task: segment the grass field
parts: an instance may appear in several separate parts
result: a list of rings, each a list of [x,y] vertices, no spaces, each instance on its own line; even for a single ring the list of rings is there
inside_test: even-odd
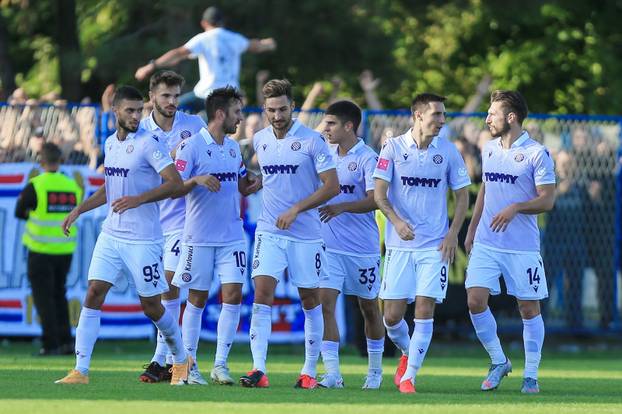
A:
[[[516,368],[496,392],[479,392],[479,385],[487,370],[487,357],[479,348],[469,345],[432,345],[425,366],[418,374],[417,395],[401,395],[392,384],[392,376],[397,359],[389,358],[384,360],[385,374],[382,390],[365,392],[360,389],[366,370],[366,359],[350,353],[342,356],[342,369],[347,388],[340,390],[295,390],[293,386],[303,360],[303,347],[273,347],[270,352],[268,364],[271,389],[245,389],[238,386],[198,386],[172,387],[166,384],[144,384],[137,381],[143,363],[149,360],[152,344],[145,342],[101,342],[96,345],[90,376],[91,384],[87,386],[64,386],[52,384],[54,380],[62,377],[74,362],[73,357],[31,357],[34,348],[31,344],[15,343],[0,348],[0,413],[77,413],[81,414],[160,413],[265,413],[312,414],[330,413],[383,414],[396,412],[407,413],[500,413],[507,414],[564,413],[622,413],[622,354],[618,351],[587,351],[577,354],[545,353],[540,374],[541,394],[533,396],[520,394],[523,359],[522,352],[509,353]],[[229,363],[233,374],[241,375],[249,368],[250,357],[247,345],[241,344],[235,347]],[[212,344],[203,344],[199,357],[204,373],[208,376],[214,349]]]

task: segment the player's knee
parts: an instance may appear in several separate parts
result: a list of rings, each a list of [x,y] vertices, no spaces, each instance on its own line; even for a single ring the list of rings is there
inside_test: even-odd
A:
[[[467,305],[470,312],[470,313],[474,314],[478,314],[484,312],[488,306],[486,300],[475,295],[468,295],[467,301]]]
[[[376,301],[361,300],[359,303],[361,311],[365,320],[374,320],[380,318],[380,310]]]
[[[527,302],[519,302],[518,304],[519,312],[522,318],[526,320],[532,319],[540,314],[540,309],[538,301],[529,301]]]
[[[174,300],[179,298],[179,288],[171,284],[169,284],[169,291],[162,294],[162,299],[167,300]]]
[[[403,316],[398,314],[398,313],[390,311],[385,311],[383,318],[384,323],[387,328],[390,327],[394,326],[401,322],[403,318]]]
[[[142,300],[141,304],[143,311],[146,316],[153,321],[157,321],[162,318],[164,313],[164,309],[160,302],[150,301],[146,301]]]

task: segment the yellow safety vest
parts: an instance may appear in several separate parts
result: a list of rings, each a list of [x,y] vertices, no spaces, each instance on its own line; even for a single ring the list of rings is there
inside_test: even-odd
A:
[[[69,236],[65,236],[61,227],[62,222],[72,209],[81,202],[83,191],[74,180],[58,172],[46,172],[31,179],[37,198],[37,207],[30,212],[26,225],[22,240],[24,244],[29,250],[37,253],[55,255],[72,254],[76,247],[77,229],[75,225],[71,226]]]

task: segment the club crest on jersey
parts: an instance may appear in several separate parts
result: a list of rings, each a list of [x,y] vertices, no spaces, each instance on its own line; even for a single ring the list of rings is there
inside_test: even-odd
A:
[[[161,159],[163,155],[161,151],[157,150],[155,151],[154,151],[152,155],[155,160],[157,160]]]
[[[438,165],[439,163],[440,165],[443,161],[443,157],[439,154],[435,154],[433,158],[433,162]]]
[[[259,265],[259,259],[258,261],[257,259],[253,261],[252,267],[253,269],[257,269]]]
[[[291,144],[291,149],[294,151],[299,151],[301,148],[301,143],[297,141],[296,141]]]
[[[348,170],[352,172],[356,171],[357,167],[357,166],[356,162],[350,162],[348,165]]]
[[[183,281],[187,283],[191,281],[192,279],[192,275],[189,273],[186,272],[181,275],[182,282]]]
[[[233,158],[237,157],[236,156],[236,153],[234,149],[230,149],[229,152],[230,156]]]
[[[524,154],[520,153],[519,153],[514,156],[514,160],[517,162],[522,162],[525,158]]]
[[[128,145],[126,149],[126,153],[130,154],[131,153],[133,152],[134,148],[134,146],[130,144],[131,145]]]
[[[152,137],[155,141],[159,142],[159,137],[156,135],[152,135]]]
[[[188,138],[192,135],[190,131],[186,130],[184,130],[180,132],[180,137],[182,140]]]

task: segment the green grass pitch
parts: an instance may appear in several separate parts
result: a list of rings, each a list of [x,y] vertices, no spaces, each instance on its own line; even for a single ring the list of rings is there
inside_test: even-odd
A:
[[[444,344],[436,346],[433,342],[424,366],[418,376],[417,395],[400,395],[393,385],[392,378],[397,358],[384,359],[384,383],[380,391],[364,391],[360,390],[366,370],[366,360],[350,352],[341,357],[346,389],[295,390],[293,386],[303,361],[303,348],[299,346],[273,346],[267,359],[271,389],[245,389],[238,386],[196,386],[172,387],[166,384],[144,384],[137,381],[143,364],[150,359],[153,344],[146,342],[123,342],[101,341],[96,346],[90,374],[91,382],[88,386],[66,386],[53,384],[54,380],[62,377],[74,362],[73,357],[30,357],[35,348],[29,344],[14,343],[0,348],[0,413],[152,414],[159,413],[224,413],[293,414],[352,413],[357,414],[418,413],[495,413],[512,414],[561,413],[622,413],[622,354],[618,351],[587,351],[577,354],[566,354],[549,351],[545,352],[540,373],[541,394],[535,395],[520,395],[523,359],[521,350],[509,353],[515,369],[496,392],[479,392],[479,386],[487,370],[488,358],[479,347],[469,344]],[[229,366],[236,377],[242,374],[251,366],[250,352],[247,344],[236,344]],[[213,344],[201,344],[199,359],[203,373],[208,376],[214,350]]]

